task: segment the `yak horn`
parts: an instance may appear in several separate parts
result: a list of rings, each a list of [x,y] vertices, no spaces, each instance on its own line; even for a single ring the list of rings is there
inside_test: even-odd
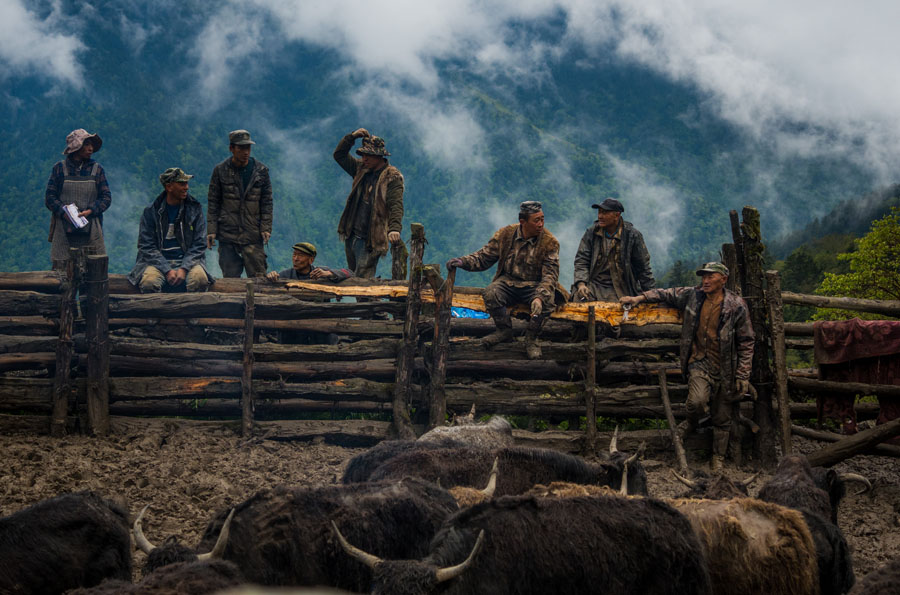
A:
[[[761,471],[756,472],[756,473],[745,479],[740,482],[743,487],[748,487],[760,476],[761,472]]]
[[[481,530],[474,546],[471,552],[465,561],[455,566],[438,569],[435,573],[435,579],[438,583],[453,579],[460,575],[469,567],[482,546],[484,535],[484,530]]]
[[[371,569],[374,570],[377,564],[381,563],[382,559],[366,552],[348,543],[337,527],[333,520],[331,526],[334,533],[345,552]]]
[[[696,489],[697,483],[687,478],[682,476],[673,469],[672,468],[671,472],[675,477],[677,479],[685,485],[692,489]]]
[[[627,478],[628,474],[628,467],[629,463],[627,459],[623,466],[623,470],[620,488],[619,492],[621,496],[628,496]]]
[[[494,461],[487,486],[480,492],[487,498],[492,498],[496,488],[497,479],[498,471],[498,465],[499,457],[496,457]]]
[[[617,425],[615,428],[610,444],[609,449],[610,454],[617,452],[617,438],[619,426]]]
[[[643,453],[646,447],[646,443],[642,442],[635,453],[630,457],[625,460],[625,465],[633,464]]]
[[[855,493],[855,495],[860,495],[872,489],[872,485],[870,481],[865,477],[859,474],[853,473],[843,473],[839,475],[840,479],[844,481],[856,481],[864,484],[865,488]]]
[[[206,560],[223,558],[222,557],[230,535],[230,527],[235,510],[236,509],[232,508],[222,527],[216,543],[211,552],[198,555],[198,560],[202,561]]]
[[[133,531],[136,544],[144,553],[149,555],[156,547],[146,539],[143,533],[141,523],[142,518],[149,505],[148,503],[142,510],[134,522],[133,527]]]

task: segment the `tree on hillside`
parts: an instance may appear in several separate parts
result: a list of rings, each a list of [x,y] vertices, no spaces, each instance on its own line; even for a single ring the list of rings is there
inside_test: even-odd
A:
[[[850,272],[842,274],[826,273],[824,280],[815,292],[821,295],[826,295],[873,299],[900,300],[900,207],[893,207],[890,214],[872,223],[871,230],[862,238],[857,241],[857,251],[838,255],[840,260],[849,261]],[[872,315],[836,310],[823,310],[815,317],[821,319],[841,319],[855,317],[880,318],[884,316]]]
[[[662,276],[661,281],[657,286],[664,287],[688,287],[697,285],[698,281],[694,271],[690,268],[681,260],[677,260],[667,272]]]

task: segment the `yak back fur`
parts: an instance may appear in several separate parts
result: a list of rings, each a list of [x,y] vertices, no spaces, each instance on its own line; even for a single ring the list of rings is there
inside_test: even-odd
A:
[[[494,416],[486,424],[470,424],[450,426],[438,426],[427,432],[418,438],[417,443],[430,443],[447,444],[447,440],[456,441],[461,445],[476,448],[495,449],[514,445],[511,424],[504,418],[500,416]]]
[[[60,593],[68,589],[97,585],[106,578],[130,580],[132,572],[130,527],[127,507],[121,503],[108,500],[93,492],[87,491],[63,495],[40,502],[6,517],[0,518],[0,593]]]
[[[621,485],[622,467],[612,462],[590,463],[579,457],[547,449],[520,447],[509,447],[493,450],[462,448],[427,450],[413,450],[386,461],[372,475],[372,479],[384,479],[415,476],[447,486],[467,486],[481,489],[486,485],[495,459],[498,459],[497,487],[494,496],[522,494],[537,484],[548,484],[554,481],[562,481],[585,484],[606,485],[617,488]],[[646,494],[646,474],[641,464],[635,464],[629,467],[629,492],[639,494]]]
[[[142,581],[136,584],[115,580],[108,580],[93,588],[76,590],[66,595],[204,595],[244,584],[243,576],[235,564],[222,560],[206,560],[208,561],[178,562],[166,566],[144,577]]]
[[[420,442],[416,440],[391,440],[383,441],[364,452],[352,458],[349,462],[344,472],[341,483],[346,484],[369,481],[373,472],[384,462],[398,455],[414,450],[431,450],[460,447],[464,448],[465,444],[450,438],[445,438],[439,441],[432,441]]]
[[[900,558],[896,558],[863,577],[850,592],[850,595],[896,595],[900,590]]]
[[[798,511],[755,499],[746,498],[723,500],[695,499],[674,499],[666,501],[689,519],[704,549],[713,589],[717,593],[728,593],[732,595],[815,595],[819,593],[819,577],[816,552],[812,537],[802,516]]]
[[[460,511],[448,519],[432,543],[430,553],[426,559],[385,562],[376,566],[373,593],[402,595],[431,593],[454,594],[489,593],[493,595],[524,594],[609,592],[622,595],[655,594],[703,594],[712,592],[700,544],[687,519],[670,506],[655,499],[608,496],[557,499],[507,495]],[[470,554],[480,530],[485,532],[484,544],[470,567],[458,577],[439,586],[434,583],[434,570],[460,564]]]
[[[144,577],[165,566],[179,562],[190,562],[197,561],[198,557],[196,551],[180,543],[176,536],[170,536],[164,541],[163,545],[155,548],[148,555],[142,570]]]
[[[746,498],[750,496],[747,488],[742,482],[733,480],[722,474],[718,474],[711,476],[700,470],[695,470],[692,480],[696,485],[694,488],[690,488],[681,498],[695,498],[700,499],[723,500],[734,498]]]
[[[852,563],[852,556],[845,538],[839,527],[817,513],[804,509],[798,511],[802,514],[812,536],[815,546],[817,555],[820,587],[822,595],[838,595],[846,592],[855,584],[855,576]]]
[[[358,592],[368,590],[372,574],[369,568],[346,555],[333,535],[330,525],[332,519],[348,540],[370,553],[385,558],[419,558],[427,552],[429,543],[445,519],[459,507],[447,491],[429,482],[415,478],[306,488],[281,486],[262,490],[236,507],[224,556],[238,565],[249,582],[266,585],[326,585]],[[225,510],[218,514],[206,529],[198,549],[208,551],[212,549],[229,511]]]

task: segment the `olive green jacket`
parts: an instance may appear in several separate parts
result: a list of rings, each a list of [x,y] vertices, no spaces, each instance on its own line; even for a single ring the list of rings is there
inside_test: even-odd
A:
[[[262,243],[262,232],[272,233],[273,208],[272,188],[268,169],[260,160],[255,160],[248,187],[244,189],[241,176],[229,157],[214,168],[210,181],[208,195],[207,233],[222,241],[243,245]]]

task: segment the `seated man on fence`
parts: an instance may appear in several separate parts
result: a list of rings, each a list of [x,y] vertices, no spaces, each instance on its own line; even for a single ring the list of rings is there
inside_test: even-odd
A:
[[[313,266],[317,253],[316,247],[312,243],[306,242],[300,242],[293,245],[292,262],[292,267],[279,272],[274,271],[267,273],[266,277],[269,281],[290,280],[327,280],[336,282],[349,278],[353,274],[347,269],[333,269],[323,266]]]
[[[512,324],[508,308],[521,302],[530,305],[531,316],[525,336],[527,356],[531,359],[541,358],[541,350],[536,340],[543,323],[555,308],[557,292],[563,296],[563,302],[568,296],[558,283],[559,271],[559,243],[553,235],[544,228],[544,216],[541,203],[537,201],[527,201],[520,204],[519,223],[500,228],[481,250],[466,256],[450,259],[447,263],[448,270],[457,267],[469,271],[484,271],[497,262],[497,271],[493,280],[484,290],[483,297],[486,308],[494,320],[497,330],[483,339],[484,345],[489,348],[499,343],[512,340],[513,335]]]
[[[143,212],[140,225],[136,263],[128,278],[131,283],[138,286],[143,293],[166,291],[177,292],[186,290],[190,292],[206,291],[214,279],[208,273],[205,262],[206,240],[206,222],[201,204],[188,193],[189,181],[192,177],[179,168],[169,168],[158,177],[165,189]]]
[[[702,280],[700,286],[649,290],[634,296],[622,296],[619,301],[627,306],[645,302],[663,302],[684,312],[680,342],[680,358],[682,371],[689,381],[689,391],[685,406],[687,420],[678,426],[682,438],[695,428],[700,418],[709,410],[713,427],[712,455],[710,469],[714,474],[721,471],[728,444],[732,421],[732,404],[750,391],[750,378],[754,348],[754,333],[746,304],[742,297],[724,288],[729,272],[725,265],[717,262],[709,262],[695,272]]]

